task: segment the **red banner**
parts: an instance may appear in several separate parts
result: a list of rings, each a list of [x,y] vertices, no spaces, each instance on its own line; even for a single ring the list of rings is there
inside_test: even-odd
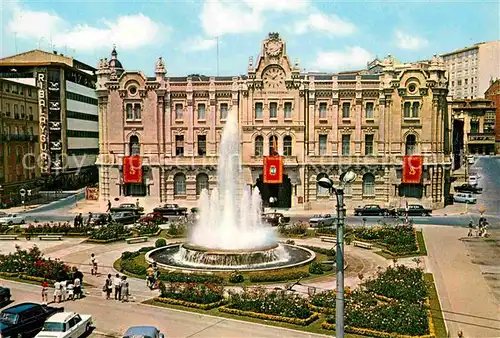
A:
[[[87,201],[88,200],[98,200],[99,198],[99,189],[94,187],[86,187],[85,196]]]
[[[282,184],[283,168],[283,158],[280,156],[265,156],[264,159],[264,174],[263,172],[264,183],[275,184]]]
[[[123,158],[123,183],[142,183],[142,162],[140,156],[129,156]]]
[[[423,160],[423,156],[403,156],[402,183],[417,184],[421,183],[422,174]]]

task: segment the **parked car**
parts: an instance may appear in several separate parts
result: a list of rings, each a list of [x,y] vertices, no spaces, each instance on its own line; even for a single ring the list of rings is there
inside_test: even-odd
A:
[[[455,186],[454,189],[456,192],[473,193],[477,194],[482,192],[482,188],[466,183],[463,184],[459,186]]]
[[[163,216],[161,213],[157,212],[152,212],[154,213],[149,213],[146,215],[138,219],[140,220],[137,221],[142,222],[160,221],[164,221],[167,222],[168,220],[168,218]]]
[[[11,293],[9,288],[4,287],[0,287],[0,305],[3,305],[9,303],[11,299]]]
[[[23,215],[17,214],[7,214],[7,216],[1,217],[0,218],[0,224],[14,225],[14,224],[18,225],[20,224],[24,224],[26,221],[25,217]]]
[[[468,184],[473,186],[477,186],[479,180],[477,176],[469,176],[468,180]]]
[[[58,312],[63,312],[65,308],[59,307],[50,307],[45,305],[34,303],[19,303],[0,312],[0,337],[33,337],[41,330],[47,318]]]
[[[139,214],[143,212],[145,208],[141,207],[137,207],[136,204],[132,203],[123,203],[116,207],[112,207],[110,210],[111,213],[120,212],[133,212],[137,214]]]
[[[359,207],[354,209],[354,215],[357,216],[387,216],[394,213],[394,211],[387,208],[383,208],[378,205],[370,204],[371,205],[366,205],[363,207]]]
[[[336,222],[337,218],[332,216],[331,214],[315,214],[317,215],[313,215],[313,217],[309,219],[309,223],[310,227],[319,227],[332,226],[336,224]]]
[[[53,315],[45,321],[42,330],[37,334],[35,338],[76,338],[88,335],[92,330],[92,319],[91,315],[81,315],[74,312],[62,312]]]
[[[413,204],[409,204],[408,207],[408,211],[404,208],[399,208],[397,212],[398,212],[398,215],[406,215],[407,212],[410,217],[411,216],[431,216],[433,210],[425,208],[421,205]]]
[[[108,214],[102,213],[96,213],[91,215],[90,224],[92,226],[98,226],[105,225],[107,222],[108,218]],[[86,222],[86,218],[84,216],[84,222]]]
[[[290,222],[290,217],[285,216],[281,213],[273,212],[268,213],[262,214],[262,220],[272,226],[277,226],[281,224],[285,224]]]
[[[124,333],[123,338],[164,338],[164,334],[161,333],[156,327],[150,326],[133,326],[135,327],[131,327]]]
[[[127,212],[122,212],[112,213],[111,216],[113,221],[118,223],[125,224],[132,224],[136,222],[139,217],[140,216],[135,213],[130,211],[125,211]]]
[[[177,204],[165,204],[162,206],[160,206],[153,209],[154,212],[158,212],[163,215],[184,215],[186,214],[188,209],[185,207],[181,207]]]
[[[456,193],[458,194],[454,194],[454,202],[465,203],[470,204],[474,204],[478,201],[477,200],[472,194],[468,193]]]

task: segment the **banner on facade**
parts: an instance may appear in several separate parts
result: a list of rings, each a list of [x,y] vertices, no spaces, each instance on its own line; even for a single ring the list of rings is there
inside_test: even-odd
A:
[[[283,156],[265,156],[264,159],[264,166],[263,164],[264,174],[263,172],[264,183],[273,184],[281,184],[283,179]]]
[[[142,183],[143,178],[142,171],[142,162],[140,156],[127,156],[123,158],[123,183]]]
[[[85,196],[86,200],[98,200],[99,198],[99,189],[95,187],[86,187]]]
[[[403,158],[402,181],[402,183],[417,184],[421,183],[423,167],[423,156],[404,156]]]

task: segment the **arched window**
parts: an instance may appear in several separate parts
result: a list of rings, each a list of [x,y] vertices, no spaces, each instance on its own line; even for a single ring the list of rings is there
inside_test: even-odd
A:
[[[285,136],[283,140],[283,155],[286,156],[292,156],[293,151],[292,150],[292,137],[290,136]]]
[[[269,137],[269,156],[278,155],[278,140],[277,136],[273,135]]]
[[[199,196],[204,189],[209,189],[209,179],[208,175],[204,173],[201,173],[197,175],[196,180],[196,194]]]
[[[368,173],[363,176],[362,192],[363,196],[367,196],[375,195],[375,178],[373,174],[369,173]]]
[[[184,174],[180,173],[179,173],[174,176],[174,195],[186,195],[186,178]]]
[[[408,155],[412,155],[416,153],[417,151],[417,146],[416,137],[414,134],[410,134],[406,136],[405,154]]]
[[[317,197],[321,197],[330,196],[330,192],[329,189],[322,187],[318,184],[317,185],[317,194],[316,192]],[[317,175],[316,180],[317,181],[320,179],[329,176],[325,173],[321,173]]]
[[[263,156],[264,150],[264,142],[263,137],[259,135],[255,138],[254,151],[254,155],[257,156]]]
[[[136,135],[132,135],[130,138],[129,143],[129,150],[130,156],[136,156],[140,155],[140,146],[139,139]]]

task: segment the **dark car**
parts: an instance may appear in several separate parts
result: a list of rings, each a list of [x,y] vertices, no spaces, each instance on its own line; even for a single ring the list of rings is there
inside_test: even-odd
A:
[[[113,213],[111,216],[113,221],[118,223],[125,224],[131,224],[135,223],[138,219],[140,217],[136,213],[129,211],[125,212],[121,212]]]
[[[185,207],[181,207],[177,204],[165,204],[162,206],[160,206],[153,209],[154,212],[157,212],[163,215],[184,215],[186,214],[188,209]]]
[[[32,337],[41,331],[47,318],[58,312],[63,312],[64,308],[51,307],[35,303],[21,303],[6,309],[0,312],[0,337]]]
[[[408,210],[407,212],[409,216],[431,216],[433,210],[425,208],[421,205],[414,204],[410,204],[409,206],[408,204]],[[398,215],[406,215],[406,209],[404,208],[399,208],[398,211]]]
[[[164,338],[164,336],[156,327],[150,326],[133,326],[135,327],[130,327],[123,336],[123,338]]]
[[[366,205],[363,207],[359,207],[354,209],[354,215],[357,216],[386,216],[394,214],[394,211],[387,208],[383,208],[378,205]]]
[[[136,204],[130,203],[123,203],[118,206],[119,207],[114,207],[110,209],[111,214],[112,213],[121,212],[133,212],[137,214],[143,213],[144,209],[143,207],[137,207]]]
[[[161,213],[157,212],[152,212],[154,213],[149,213],[139,219],[139,222],[145,222],[160,221],[164,221],[164,222],[168,221],[168,218],[163,216]]]
[[[10,289],[5,287],[0,287],[0,305],[6,304],[6,303],[10,302],[11,296]]]
[[[479,187],[471,185],[467,183],[465,183],[459,186],[455,186],[454,189],[457,192],[476,193],[475,194],[481,193],[483,189]]]
[[[262,215],[262,219],[264,222],[269,224],[273,226],[277,226],[281,224],[285,224],[290,222],[290,217],[285,217],[282,213],[270,212],[271,213],[266,213]]]

